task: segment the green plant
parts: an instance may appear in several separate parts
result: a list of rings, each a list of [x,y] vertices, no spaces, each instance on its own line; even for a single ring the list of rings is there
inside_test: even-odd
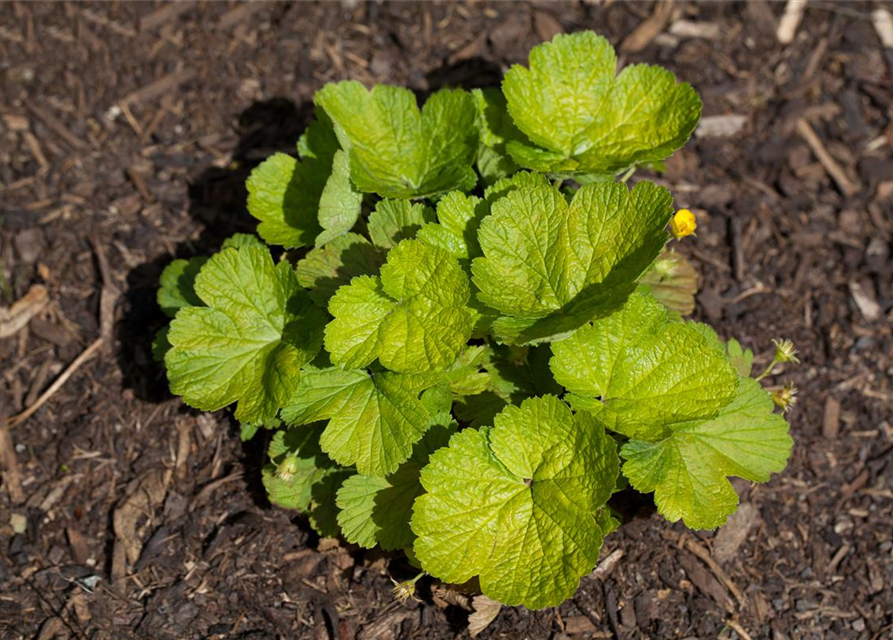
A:
[[[248,181],[248,207],[265,242],[285,248],[279,259],[255,236],[236,235],[214,256],[175,261],[163,273],[158,302],[174,319],[155,341],[156,356],[165,362],[172,391],[196,409],[217,410],[234,403],[246,439],[262,427],[273,431],[263,480],[273,504],[302,510],[322,536],[341,536],[361,546],[406,551],[410,561],[444,582],[461,583],[477,577],[481,591],[502,603],[539,608],[563,602],[595,564],[604,537],[619,525],[606,503],[625,484],[653,496],[660,514],[694,528],[716,528],[737,508],[737,496],[727,476],[763,482],[785,466],[792,444],[785,421],[750,370],[754,354],[678,313],[691,307],[694,279],[683,258],[665,250],[672,229],[677,238],[695,231],[692,212],[675,210],[668,190],[645,180],[628,189],[625,181],[638,166],[657,166],[687,140],[699,120],[701,104],[696,92],[661,68],[635,64],[615,76],[616,54],[605,39],[588,32],[559,37],[532,50],[529,67],[511,67],[500,90],[446,90],[431,94],[421,110],[409,89],[344,82],[326,85],[316,95],[317,117],[298,142],[298,159],[277,153],[254,170]]]

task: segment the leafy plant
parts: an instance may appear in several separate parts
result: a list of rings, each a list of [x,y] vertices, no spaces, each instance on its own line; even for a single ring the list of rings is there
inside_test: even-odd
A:
[[[785,466],[792,444],[785,419],[772,408],[793,392],[770,394],[758,382],[785,362],[796,361],[792,345],[780,342],[771,365],[757,380],[750,377],[754,353],[681,315],[692,312],[697,273],[667,242],[693,233],[696,222],[690,210],[676,210],[669,190],[643,179],[630,189],[625,181],[638,166],[656,166],[688,140],[702,107],[696,92],[664,69],[637,64],[615,74],[616,54],[605,39],[589,32],[561,36],[532,50],[529,67],[513,66],[499,89],[435,91],[421,109],[408,89],[344,82],[329,84],[316,93],[317,117],[298,143],[298,158],[278,153],[257,167],[248,179],[248,209],[259,221],[259,236],[235,236],[214,256],[173,261],[162,276],[158,303],[173,320],[156,338],[155,354],[164,360],[172,391],[196,409],[217,410],[233,404],[245,438],[272,432],[263,479],[272,503],[305,512],[320,535],[342,537],[363,547],[403,550],[423,571],[449,583],[477,580],[483,593],[505,604],[547,607],[567,599],[596,562],[604,538],[619,525],[608,502],[624,487],[652,494],[661,515],[694,528],[719,527],[738,506],[730,475],[762,483]],[[397,588],[405,596],[413,581]]]

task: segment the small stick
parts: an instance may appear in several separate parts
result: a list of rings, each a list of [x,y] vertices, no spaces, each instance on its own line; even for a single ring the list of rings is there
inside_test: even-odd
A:
[[[779,22],[776,33],[778,41],[782,44],[790,44],[793,40],[795,36],[806,6],[806,0],[788,0],[784,13]]]
[[[731,628],[744,640],[753,640],[746,630],[736,621],[730,618],[725,621],[725,624]]]
[[[746,608],[746,600],[742,593],[721,568],[706,549],[694,541],[693,539],[686,535],[684,538],[686,548],[708,565],[708,566],[714,574],[728,589],[738,602],[742,609]]]
[[[65,383],[75,372],[82,365],[93,356],[96,352],[103,344],[103,339],[101,336],[88,346],[63,372],[37,400],[35,403],[20,413],[12,417],[8,421],[8,428],[11,429],[29,418],[47,402]]]
[[[5,486],[7,487],[12,503],[17,505],[23,503],[25,499],[23,494],[13,442],[10,436],[5,415],[0,414],[0,466],[4,470],[2,474]]]
[[[49,128],[51,129],[71,146],[76,149],[81,150],[88,148],[88,144],[73,134],[62,122],[49,112],[31,103],[26,101],[26,105],[31,112]]]
[[[143,131],[139,123],[129,108],[127,101],[121,100],[118,105],[122,113],[125,117],[125,119],[137,135],[142,139],[143,135]]]
[[[846,196],[850,197],[860,190],[860,186],[849,179],[843,169],[829,153],[815,132],[806,120],[802,118],[798,120],[796,127],[798,132],[810,147],[817,158],[827,172]]]
[[[187,0],[164,5],[160,8],[144,16],[140,19],[139,28],[140,32],[144,32],[154,30],[184,13],[191,10],[194,6],[195,2]]]

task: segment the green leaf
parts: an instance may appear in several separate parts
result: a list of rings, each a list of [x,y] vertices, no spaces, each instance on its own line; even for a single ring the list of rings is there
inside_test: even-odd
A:
[[[221,246],[222,249],[231,248],[238,249],[244,247],[249,247],[266,248],[265,244],[253,234],[237,233],[224,240]]]
[[[751,375],[753,366],[754,354],[751,349],[743,349],[741,345],[735,338],[728,340],[727,347],[727,353],[733,367],[740,376],[747,377]]]
[[[737,476],[753,482],[767,482],[771,472],[779,472],[784,468],[789,457],[793,442],[788,433],[788,426],[782,416],[773,412],[773,403],[769,395],[753,379],[741,378],[735,399],[713,418],[680,423],[672,426],[669,432],[660,431],[660,438],[652,441],[633,439],[623,446],[621,454],[624,459],[623,472],[636,490],[647,493],[653,491],[659,512],[671,522],[683,519],[686,526],[696,529],[711,529],[719,526],[737,509],[738,497],[726,476]]]
[[[298,262],[296,270],[298,280],[302,287],[310,290],[309,295],[315,303],[325,308],[338,288],[349,283],[356,276],[377,274],[384,261],[384,255],[363,236],[353,233],[347,233],[335,238],[324,246],[310,250],[305,257]]]
[[[268,243],[293,248],[313,245],[315,240],[322,230],[318,218],[320,200],[333,168],[334,157],[339,148],[331,123],[317,120],[312,122],[298,144],[301,161],[283,153],[276,153],[257,166],[250,175],[246,183],[248,194],[247,208],[250,214],[261,221],[256,231]]]
[[[496,417],[493,429],[467,429],[452,437],[448,447],[436,452],[421,473],[421,482],[427,493],[416,499],[411,525],[417,537],[413,550],[427,572],[447,582],[462,583],[477,575],[484,594],[503,603],[538,608],[557,605],[575,592],[580,578],[593,568],[602,545],[604,516],[599,513],[615,486],[619,466],[614,442],[590,415],[573,413],[555,396],[527,399],[520,407],[508,406]]]
[[[163,271],[160,277],[160,287],[157,293],[157,302],[162,311],[170,317],[174,317],[179,309],[191,306],[203,306],[202,302],[195,293],[194,285],[197,274],[208,259],[204,256],[197,256],[188,260],[182,259],[173,260]]]
[[[485,201],[474,196],[467,196],[459,192],[450,192],[437,203],[437,215],[438,223],[429,223],[422,227],[417,234],[419,240],[446,250],[461,263],[466,263],[471,259],[481,255],[477,237],[478,229],[482,219],[490,212]]]
[[[498,180],[497,182],[487,187],[484,192],[484,198],[489,205],[518,189],[548,187],[552,186],[551,181],[543,174],[526,171],[520,171],[510,177]]]
[[[255,424],[241,423],[240,426],[240,440],[244,442],[251,441],[260,429],[260,425]]]
[[[374,193],[387,198],[422,198],[456,189],[467,191],[474,187],[477,178],[471,166],[477,146],[476,111],[472,97],[465,91],[444,89],[434,93],[420,111],[413,93],[405,88],[377,84],[370,92],[356,80],[325,85],[315,96],[316,104],[322,107],[334,122],[342,147],[349,151],[351,176],[354,183],[361,191]]]
[[[336,504],[336,493],[343,483],[356,474],[353,470],[341,468],[322,453],[318,442],[324,425],[316,424],[307,427],[293,428],[277,431],[270,443],[268,453],[271,462],[265,466],[262,472],[262,479],[271,503],[287,509],[295,509],[307,514],[313,528],[323,537],[336,537],[340,532],[337,520],[339,510]],[[286,467],[288,474],[282,473]],[[288,465],[282,465],[288,459]]]
[[[325,425],[315,424],[305,427],[284,429],[275,432],[268,447],[268,456],[271,462],[263,467],[262,479],[271,503],[283,508],[307,511],[310,507],[312,486],[328,471],[336,467],[322,452],[319,446],[319,437]],[[278,473],[277,468],[288,458],[292,458],[288,474]]]
[[[405,200],[384,199],[378,202],[368,221],[369,234],[373,244],[383,249],[390,249],[404,239],[412,239],[423,226],[434,219],[434,211],[420,203],[413,204]]]
[[[673,251],[664,253],[642,277],[640,281],[640,287],[648,291],[658,299],[667,308],[684,316],[691,315],[695,309],[695,298],[698,288],[698,272],[687,258]]]
[[[513,140],[507,143],[508,152],[519,165],[547,173],[583,173],[616,174],[632,166],[661,161],[683,145],[697,126],[702,106],[696,91],[687,83],[677,84],[672,73],[662,68],[640,64],[627,67],[615,77],[616,54],[607,40],[589,31],[568,35],[558,34],[552,42],[539,45],[531,51],[529,69],[516,64],[506,73],[502,86],[514,124],[529,138],[530,143]]]
[[[319,199],[318,210],[318,220],[323,230],[316,238],[315,243],[319,247],[348,232],[354,227],[361,213],[363,194],[355,190],[350,180],[349,158],[346,152],[339,150],[334,156],[332,163],[332,172],[326,182]]]
[[[235,416],[240,422],[261,423],[272,419],[297,387],[301,367],[312,360],[320,349],[323,313],[312,305],[299,286],[293,268],[285,261],[275,266],[268,250],[254,247],[225,249],[208,260],[195,279],[195,292],[205,306],[183,307],[172,322],[167,336],[171,347],[164,358],[172,392],[183,396],[186,404],[207,411],[216,410],[238,401]]]
[[[169,326],[165,326],[158,330],[151,344],[152,357],[155,362],[163,363],[165,356],[171,347],[168,338]]]
[[[314,529],[321,537],[336,538],[342,533],[337,520],[340,510],[337,505],[337,492],[344,483],[355,475],[355,471],[351,469],[338,468],[323,476],[320,481],[314,484],[311,491],[311,509],[308,514],[310,523]]]
[[[282,412],[283,420],[289,424],[306,424],[320,420],[330,420],[320,440],[321,447],[332,459],[344,466],[355,465],[360,474],[383,476],[393,473],[411,454],[413,445],[422,437],[429,425],[428,413],[417,396],[429,382],[424,377],[403,375],[386,372],[370,373],[364,370],[345,370],[332,368],[321,370],[305,370],[299,386]]]
[[[565,340],[553,343],[551,366],[556,381],[573,394],[569,399],[574,409],[594,411],[607,428],[627,436],[649,440],[661,438],[670,425],[683,421],[709,418],[715,415],[735,397],[738,377],[723,352],[704,336],[695,323],[669,322],[666,309],[654,298],[645,292],[632,295],[621,309],[582,328]]]
[[[478,122],[480,142],[476,163],[479,172],[487,184],[491,184],[501,179],[506,178],[518,171],[519,167],[506,152],[506,142],[510,140],[523,140],[524,136],[517,129],[507,111],[506,99],[499,90],[492,88],[473,89],[472,92],[478,112]]]
[[[325,344],[333,363],[344,367],[359,368],[368,365],[377,357],[383,366],[400,373],[417,373],[442,370],[451,365],[471,335],[474,317],[466,305],[469,297],[468,278],[455,260],[446,251],[415,240],[404,240],[389,253],[387,263],[381,268],[381,277],[363,276],[353,279],[349,285],[338,290],[329,303],[329,311],[335,319],[325,327]]]
[[[340,509],[338,521],[346,539],[365,548],[371,548],[378,544],[385,550],[402,549],[411,546],[415,536],[410,527],[410,520],[415,499],[424,492],[419,480],[420,471],[428,462],[430,454],[446,445],[458,426],[447,415],[442,415],[439,424],[435,424],[415,446],[411,457],[393,474],[385,478],[379,476],[357,475],[345,481],[337,496],[337,504]]]
[[[473,279],[480,291],[477,299],[504,314],[492,324],[494,333],[501,341],[513,344],[535,343],[564,337],[594,317],[606,314],[621,303],[636,288],[636,281],[660,253],[669,237],[665,228],[673,212],[672,199],[668,191],[649,182],[640,182],[630,192],[623,183],[601,183],[587,184],[578,190],[569,204],[558,190],[543,184],[515,188],[492,204],[492,214],[481,222],[478,238],[485,257],[474,259],[472,266]]]
[[[482,368],[490,361],[492,353],[490,347],[479,345],[474,346],[466,346],[445,374],[450,389],[455,396],[466,396],[482,393],[488,389],[490,384],[490,374]]]

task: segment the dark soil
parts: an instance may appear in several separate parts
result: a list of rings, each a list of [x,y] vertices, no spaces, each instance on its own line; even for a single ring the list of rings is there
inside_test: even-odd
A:
[[[263,443],[242,445],[228,413],[198,414],[167,393],[163,372],[149,358],[150,339],[163,320],[153,301],[157,277],[170,258],[211,251],[225,235],[255,227],[245,211],[244,177],[253,165],[275,150],[290,150],[310,116],[313,91],[326,81],[344,78],[409,85],[423,93],[445,84],[492,85],[510,63],[525,61],[529,47],[559,31],[593,28],[619,44],[659,10],[653,3],[413,4],[51,3],[0,3],[0,216],[4,306],[43,283],[50,302],[25,328],[0,343],[0,422],[28,407],[105,330],[102,345],[35,414],[0,440],[4,471],[0,504],[0,637],[113,639],[452,638],[466,635],[467,613],[445,602],[424,582],[421,603],[392,603],[389,575],[405,576],[400,560],[315,538],[300,516],[270,507],[258,482]],[[603,556],[622,551],[619,562],[584,580],[576,597],[554,610],[504,609],[481,638],[893,638],[893,257],[893,54],[882,48],[870,20],[873,3],[810,3],[793,44],[780,46],[774,32],[784,4],[678,4],[673,15],[622,62],[660,62],[702,92],[706,116],[745,115],[744,129],[730,137],[698,137],[669,161],[661,180],[700,217],[699,235],[681,244],[702,275],[697,316],[756,350],[758,366],[766,366],[775,336],[793,339],[804,362],[772,380],[796,382],[800,400],[790,415],[796,445],[789,469],[766,485],[739,484],[743,512],[719,533],[690,531],[643,512],[608,540]],[[844,174],[834,179],[806,140],[802,120]],[[680,18],[698,24],[699,36],[677,35]]]

